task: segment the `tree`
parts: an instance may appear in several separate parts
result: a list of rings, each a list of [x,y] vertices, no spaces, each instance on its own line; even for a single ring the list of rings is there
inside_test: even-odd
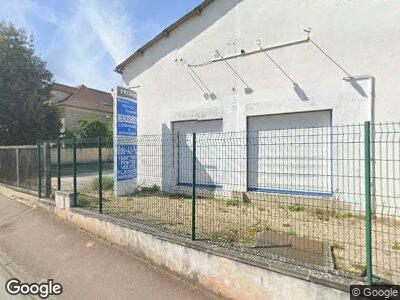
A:
[[[13,24],[0,21],[0,144],[4,145],[33,144],[38,140],[51,139],[55,139],[59,134],[61,124],[58,110],[54,107],[50,105],[51,94],[50,93],[53,82],[53,74],[47,69],[46,64],[39,56],[35,54],[33,38],[28,36],[24,30],[16,28]]]
[[[110,135],[109,122],[105,122],[100,120],[89,120],[83,119],[78,121],[78,125],[75,131],[76,136],[81,139],[85,138],[89,138],[106,137],[112,137],[112,133],[111,136]]]
[[[111,120],[109,123],[108,121],[107,130],[107,135],[105,135],[109,138],[113,138],[114,133],[113,128],[114,130],[113,123]]]

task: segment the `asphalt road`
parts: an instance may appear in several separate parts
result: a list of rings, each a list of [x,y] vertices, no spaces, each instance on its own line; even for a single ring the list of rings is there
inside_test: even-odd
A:
[[[26,273],[27,277],[37,282],[42,282],[51,279],[63,285],[64,291],[62,295],[55,297],[61,299],[207,299],[214,298],[212,295],[153,266],[124,250],[97,238],[71,224],[58,219],[53,215],[37,207],[31,207],[0,195],[0,253],[4,253],[10,260]],[[1,270],[0,277],[0,299],[7,299],[4,293],[4,285],[8,275]]]

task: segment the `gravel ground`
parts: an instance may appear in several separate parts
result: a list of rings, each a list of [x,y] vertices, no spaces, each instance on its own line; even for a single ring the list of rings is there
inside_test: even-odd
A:
[[[196,236],[214,243],[237,246],[252,249],[263,234],[267,231],[272,231],[283,235],[301,237],[316,241],[322,241],[330,245],[335,267],[339,271],[361,276],[364,271],[365,257],[365,223],[362,215],[348,209],[342,204],[331,202],[329,206],[318,204],[315,199],[299,198],[286,195],[266,195],[256,201],[246,202],[236,199],[198,198],[196,202]],[[118,217],[158,227],[175,234],[190,236],[191,230],[191,197],[187,195],[178,195],[164,193],[155,188],[144,188],[134,196],[116,198],[112,191],[104,191],[104,213]],[[400,283],[400,230],[400,222],[389,219],[375,218],[372,225],[373,233],[373,267],[375,276],[396,283]],[[97,204],[97,194],[94,188],[87,185],[79,199],[81,206],[95,208]]]

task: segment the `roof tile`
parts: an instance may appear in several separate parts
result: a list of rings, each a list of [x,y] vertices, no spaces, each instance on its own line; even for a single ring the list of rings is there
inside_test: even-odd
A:
[[[81,108],[99,111],[107,113],[112,113],[113,109],[113,99],[111,94],[106,92],[101,91],[89,88],[83,85],[76,88],[69,87],[75,89],[74,93],[66,99],[55,104],[58,106],[65,106],[72,107]]]

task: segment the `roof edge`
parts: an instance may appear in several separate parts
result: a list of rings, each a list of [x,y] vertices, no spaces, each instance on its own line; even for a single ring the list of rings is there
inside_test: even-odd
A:
[[[111,111],[103,111],[90,108],[82,107],[74,105],[69,105],[61,104],[56,106],[63,106],[69,108],[79,109],[93,112],[104,114],[113,114],[113,112]]]
[[[55,90],[66,92],[67,92],[66,89],[70,90],[75,92],[77,89],[76,87],[70,86],[65,84],[54,82],[51,86],[52,89]],[[71,93],[73,93],[72,91]]]
[[[152,46],[164,37],[168,37],[169,33],[171,32],[180,25],[191,18],[196,15],[200,15],[202,10],[215,0],[204,0],[203,2],[187,13],[182,17],[173,23],[163,30],[157,35],[137,50],[131,55],[121,63],[115,67],[114,71],[119,74],[121,74],[124,67],[131,61],[144,53],[144,51]]]

